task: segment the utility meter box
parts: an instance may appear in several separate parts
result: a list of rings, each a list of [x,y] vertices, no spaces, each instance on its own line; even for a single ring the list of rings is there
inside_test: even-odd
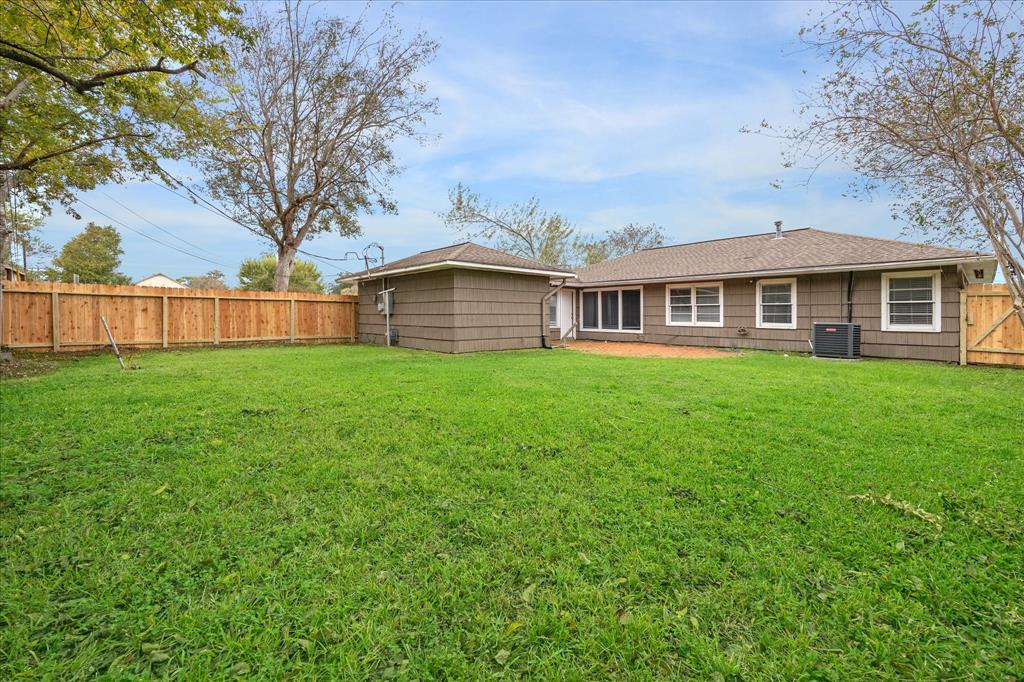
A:
[[[374,294],[378,312],[383,315],[390,315],[394,314],[394,291],[385,291]]]

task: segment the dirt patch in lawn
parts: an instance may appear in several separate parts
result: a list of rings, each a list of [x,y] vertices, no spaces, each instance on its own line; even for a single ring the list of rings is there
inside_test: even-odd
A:
[[[16,353],[10,360],[0,356],[0,379],[15,379],[49,373],[68,361],[43,353]]]
[[[706,347],[682,346],[646,343],[626,342],[582,341],[571,341],[567,347],[572,350],[605,355],[640,357],[663,357],[696,358],[735,357],[737,353]]]

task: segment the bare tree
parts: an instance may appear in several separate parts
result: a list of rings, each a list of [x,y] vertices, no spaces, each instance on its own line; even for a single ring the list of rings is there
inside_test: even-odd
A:
[[[203,275],[188,275],[179,277],[177,281],[188,288],[199,289],[209,289],[226,290],[229,288],[224,281],[225,276],[223,272],[218,270],[212,270]]]
[[[585,266],[637,252],[646,249],[659,247],[664,245],[666,236],[662,228],[654,223],[644,225],[637,223],[629,223],[624,227],[608,232],[605,238],[583,237],[577,239],[574,245],[577,252],[579,261]]]
[[[436,101],[426,96],[426,86],[416,75],[434,57],[438,45],[421,32],[406,41],[389,10],[377,26],[369,26],[366,19],[314,18],[302,3],[287,1],[274,16],[257,9],[249,19],[255,38],[251,46],[237,41],[230,50],[237,78],[224,89],[225,104],[220,108],[228,127],[222,143],[203,152],[201,161],[211,194],[228,205],[233,218],[277,246],[274,290],[287,291],[298,249],[305,239],[332,229],[345,236],[360,233],[356,215],[376,209],[393,212],[389,180],[399,172],[391,144],[399,138],[420,138],[419,130],[427,114],[436,112]]]
[[[1017,315],[1024,321],[1024,194],[1024,65],[1022,61],[1021,4],[996,0],[966,0],[962,2],[929,2],[908,17],[886,2],[845,2],[833,4],[812,26],[801,30],[802,40],[833,66],[801,106],[807,124],[799,129],[778,130],[762,122],[762,131],[779,134],[791,143],[786,162],[790,165],[809,159],[817,165],[834,157],[849,164],[866,178],[856,189],[868,194],[880,186],[890,187],[898,198],[893,217],[902,215],[912,229],[948,240],[990,244],[1006,278]]]
[[[450,209],[440,216],[447,226],[462,233],[469,239],[482,238],[492,243],[496,248],[521,257],[533,259],[551,265],[564,266],[572,260],[572,238],[575,230],[565,217],[556,212],[548,212],[541,208],[537,196],[525,202],[502,207],[486,201],[460,183],[449,192]]]

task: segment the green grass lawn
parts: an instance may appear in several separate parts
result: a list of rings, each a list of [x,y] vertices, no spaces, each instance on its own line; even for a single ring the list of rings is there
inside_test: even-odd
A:
[[[602,678],[809,679],[918,678],[1009,679],[1024,672],[1024,372],[893,361],[830,362],[768,353],[704,360],[616,358],[553,350],[450,356],[372,347],[322,346],[144,354],[141,371],[119,372],[111,356],[77,360],[50,374],[2,382],[2,491],[0,498],[0,678],[131,677],[381,679],[532,677],[588,680]]]

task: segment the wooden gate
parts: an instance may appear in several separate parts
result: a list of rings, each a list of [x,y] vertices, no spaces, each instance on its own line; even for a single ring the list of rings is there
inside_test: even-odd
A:
[[[1007,284],[980,284],[968,286],[960,292],[960,364],[987,364],[1024,366],[1024,326],[1014,312]]]

